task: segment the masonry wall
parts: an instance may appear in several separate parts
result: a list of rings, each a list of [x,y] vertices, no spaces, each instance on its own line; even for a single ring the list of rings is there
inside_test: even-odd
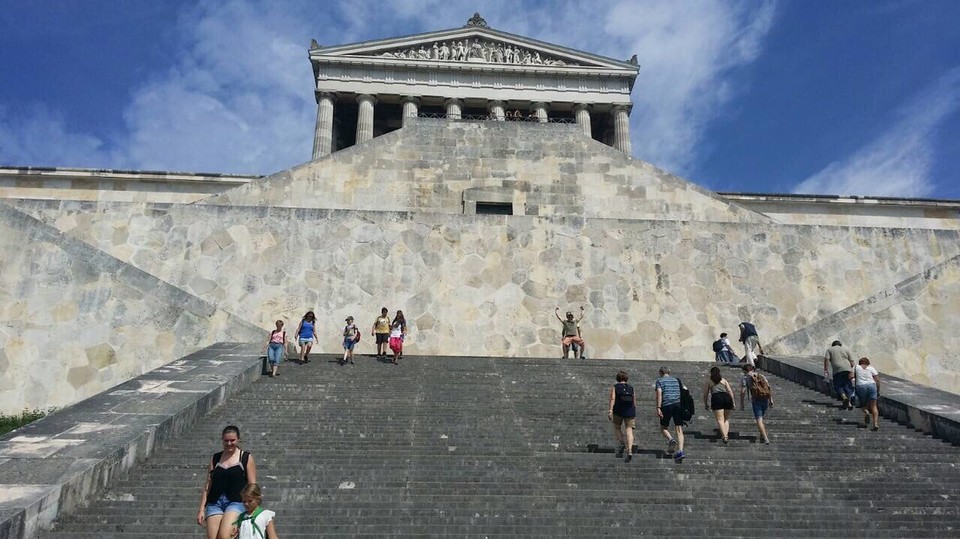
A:
[[[711,359],[710,344],[720,331],[734,333],[741,318],[756,322],[765,340],[793,332],[960,253],[957,231],[819,227],[752,224],[424,214],[200,205],[167,206],[33,202],[21,207],[66,232],[266,330],[279,317],[293,327],[307,309],[315,310],[320,320],[323,352],[338,352],[343,317],[353,314],[366,332],[381,306],[403,309],[411,323],[410,354],[557,356],[560,327],[552,311],[586,307],[584,330],[591,357],[698,360]],[[364,341],[360,351],[371,352],[374,344]],[[940,311],[924,314],[941,323]]]
[[[488,122],[415,119],[409,126],[315,161],[269,176],[204,200],[203,204],[425,212],[462,214],[468,204],[477,201],[512,202],[522,215],[736,222],[772,222],[767,216],[743,208],[697,186],[589,138],[575,125],[510,122]]]
[[[63,236],[54,229],[0,203],[0,335],[0,413],[15,413],[27,408],[45,408],[69,405],[219,340],[248,340],[255,328],[217,308],[81,242]]]
[[[865,299],[771,343],[769,352],[784,354],[807,354],[821,352],[835,339],[839,340],[858,357],[869,356],[872,365],[882,372],[960,394],[960,333],[954,329],[960,318],[960,257],[956,256],[909,277]]]

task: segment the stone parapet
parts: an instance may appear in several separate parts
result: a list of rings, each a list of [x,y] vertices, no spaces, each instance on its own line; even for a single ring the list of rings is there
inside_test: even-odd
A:
[[[7,539],[31,539],[62,515],[72,512],[88,503],[140,462],[153,454],[169,440],[178,436],[188,427],[246,387],[260,376],[259,346],[218,343],[52,414],[0,438],[0,537]]]
[[[885,374],[881,371],[881,389],[878,401],[879,412],[883,416],[956,445],[960,445],[960,395],[938,390]],[[769,357],[761,356],[756,363],[760,368],[809,388],[828,395],[832,393],[832,382],[825,380],[823,374],[823,358],[819,356],[777,356]],[[852,420],[860,419],[857,414]]]

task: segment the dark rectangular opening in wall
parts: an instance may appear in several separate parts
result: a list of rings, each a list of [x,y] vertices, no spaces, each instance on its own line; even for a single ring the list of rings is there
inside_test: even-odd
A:
[[[476,204],[476,214],[509,215],[513,215],[513,207],[512,203],[490,202],[478,202]]]

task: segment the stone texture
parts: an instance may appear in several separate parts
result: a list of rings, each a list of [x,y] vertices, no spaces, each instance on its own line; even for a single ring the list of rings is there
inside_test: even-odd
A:
[[[0,413],[14,413],[27,409],[65,406],[95,394],[192,351],[227,337],[242,341],[261,331],[212,305],[122,261],[64,234],[4,204],[0,204],[0,251],[5,252],[0,268],[0,363],[4,382],[0,382]],[[137,257],[152,248],[144,238],[153,234],[162,237],[172,234],[164,215],[149,209],[136,223],[156,229],[130,239],[143,245],[135,250],[114,244],[113,224],[105,242],[146,265],[160,264],[158,257]],[[93,220],[79,216],[61,221],[87,227]]]

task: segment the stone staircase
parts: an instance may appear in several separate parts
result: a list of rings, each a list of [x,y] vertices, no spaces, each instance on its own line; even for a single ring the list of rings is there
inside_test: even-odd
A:
[[[751,415],[741,410],[734,412],[729,446],[719,442],[710,413],[700,409],[687,431],[687,459],[679,465],[664,455],[665,443],[655,428],[653,385],[658,363],[629,361],[409,357],[396,367],[365,356],[354,365],[337,366],[332,356],[323,356],[306,365],[284,364],[277,379],[262,378],[163,448],[89,507],[59,521],[46,538],[204,537],[195,520],[206,464],[219,445],[220,430],[227,424],[239,425],[243,447],[255,455],[267,507],[278,512],[276,524],[280,537],[431,536],[566,536],[915,537],[958,536],[960,509],[960,449],[885,420],[877,433],[862,428],[860,411],[841,411],[831,398],[770,375],[776,402],[767,419],[772,445],[759,444]],[[631,464],[615,458],[611,428],[605,418],[607,392],[619,368],[627,370],[640,396],[636,454]],[[710,363],[671,363],[672,369],[687,385],[701,387]],[[736,387],[740,371],[730,368],[724,373]]]

